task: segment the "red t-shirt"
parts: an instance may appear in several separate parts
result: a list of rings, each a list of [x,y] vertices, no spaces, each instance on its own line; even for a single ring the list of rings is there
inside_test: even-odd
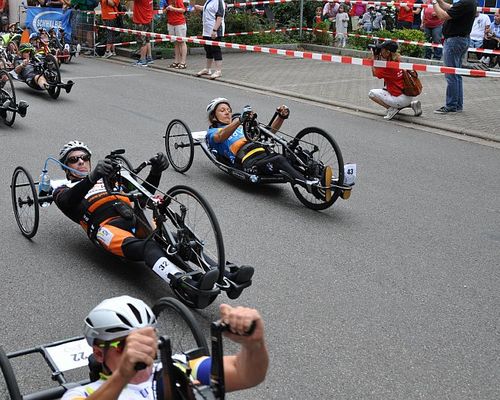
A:
[[[167,23],[170,25],[175,25],[173,26],[182,25],[186,23],[186,22],[184,14],[185,13],[173,11],[167,11]],[[169,5],[176,8],[181,8],[185,10],[185,6],[184,5],[183,0],[169,0],[167,5]]]
[[[133,22],[136,24],[147,24],[151,23],[153,16],[153,0],[134,0],[133,17]]]
[[[404,85],[403,80],[403,73],[401,69],[375,67],[375,75],[377,78],[384,79],[385,85],[388,92],[393,96],[397,97],[403,94],[403,89]]]
[[[108,0],[101,0],[101,4],[102,18],[104,20],[112,20],[117,18],[117,14],[115,13],[118,11],[118,7],[119,0],[112,0],[115,5],[111,7],[108,3]],[[110,14],[113,12],[115,14]]]
[[[398,7],[398,15],[397,20],[400,21],[410,22],[413,23],[414,16],[413,11],[413,3],[411,2],[407,2],[407,7],[409,7],[409,11],[406,10],[402,7]]]
[[[443,24],[443,20],[439,19],[435,13],[432,4],[430,3],[429,7],[424,8],[422,12],[423,12],[423,23],[424,27],[429,28],[434,28]]]

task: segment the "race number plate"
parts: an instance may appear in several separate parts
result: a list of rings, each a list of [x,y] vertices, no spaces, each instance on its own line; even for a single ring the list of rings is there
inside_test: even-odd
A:
[[[356,178],[357,171],[357,167],[356,164],[350,163],[348,164],[344,164],[344,185],[349,186],[350,186],[354,185]]]
[[[62,372],[82,367],[88,365],[88,358],[92,353],[92,348],[90,347],[85,339],[78,340],[51,347],[46,347],[46,350],[52,360],[57,367]]]

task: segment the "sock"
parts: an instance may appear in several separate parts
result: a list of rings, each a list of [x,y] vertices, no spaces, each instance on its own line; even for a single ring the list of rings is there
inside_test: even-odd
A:
[[[181,270],[177,267],[165,257],[162,257],[157,260],[152,269],[152,270],[164,280],[168,283],[170,282],[170,278],[167,276],[170,274],[174,275],[178,273],[183,271]]]

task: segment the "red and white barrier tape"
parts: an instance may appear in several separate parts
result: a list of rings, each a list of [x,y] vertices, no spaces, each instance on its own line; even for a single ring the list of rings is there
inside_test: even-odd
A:
[[[441,73],[480,77],[500,77],[500,72],[477,70],[472,70],[460,68],[438,66],[421,64],[405,63],[358,58],[319,53],[277,49],[265,47],[222,42],[201,39],[189,37],[184,37],[162,34],[146,32],[136,30],[102,26],[97,27],[125,33],[128,33],[144,36],[149,38],[168,39],[172,41],[180,41],[205,45],[211,45],[242,50],[246,51],[280,55],[297,58],[312,59],[321,61],[337,63],[391,68],[413,70],[425,72],[437,72]]]

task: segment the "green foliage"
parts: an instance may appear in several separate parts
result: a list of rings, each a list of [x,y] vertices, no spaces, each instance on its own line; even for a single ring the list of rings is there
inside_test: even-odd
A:
[[[298,27],[300,18],[300,2],[293,2],[270,6],[274,13],[276,22],[281,26]],[[314,1],[304,1],[304,11],[303,15],[304,21],[304,26],[312,26],[315,18],[315,11],[318,6],[322,6],[323,3]]]
[[[425,35],[422,31],[416,30],[404,29],[402,30],[398,30],[392,31],[382,30],[374,32],[371,35],[378,37],[382,37],[392,39],[398,39],[416,41],[425,41]],[[399,44],[399,51],[401,55],[413,57],[422,57],[424,53],[424,47],[416,45]],[[369,43],[373,43],[373,39],[354,37],[349,37],[349,47],[361,50],[366,50]],[[366,33],[361,32],[361,33],[366,35]]]
[[[313,35],[313,43],[321,45],[330,45],[332,41],[332,35],[328,32],[314,32]],[[324,30],[328,31],[330,27],[330,22],[327,20],[321,22],[314,25],[314,28],[320,30]]]

